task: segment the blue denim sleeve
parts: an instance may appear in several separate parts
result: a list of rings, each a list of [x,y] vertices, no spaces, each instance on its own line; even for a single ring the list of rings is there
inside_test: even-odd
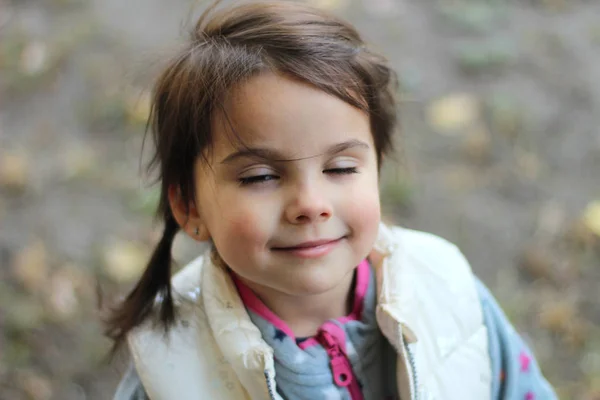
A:
[[[493,381],[492,386],[492,400],[554,400],[558,399],[553,389],[542,374],[531,350],[515,330],[493,296],[484,284],[477,279],[477,288],[482,306],[484,320],[488,333],[489,352],[491,361]]]
[[[143,387],[140,379],[137,373],[133,364],[131,364],[128,369],[124,376],[120,382],[114,395],[113,400],[149,400],[149,399]]]

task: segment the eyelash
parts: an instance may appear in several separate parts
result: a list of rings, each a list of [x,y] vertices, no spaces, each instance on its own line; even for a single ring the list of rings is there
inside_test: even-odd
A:
[[[278,179],[280,178],[274,175],[267,175],[260,175],[242,178],[239,179],[240,184],[243,186],[249,185],[269,182],[269,181]],[[324,170],[323,172],[336,174],[337,175],[346,175],[358,173],[357,167],[349,167],[347,168],[335,168]]]

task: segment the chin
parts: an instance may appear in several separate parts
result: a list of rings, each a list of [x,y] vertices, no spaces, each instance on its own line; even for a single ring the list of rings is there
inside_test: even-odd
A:
[[[308,276],[300,276],[294,277],[294,281],[290,282],[293,286],[296,295],[316,295],[328,292],[341,283],[350,271],[341,271],[337,273],[333,273],[329,272],[325,277],[322,273],[315,274],[311,274]]]

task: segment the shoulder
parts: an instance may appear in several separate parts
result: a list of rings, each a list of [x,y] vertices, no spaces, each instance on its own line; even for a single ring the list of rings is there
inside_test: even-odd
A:
[[[438,251],[442,251],[444,255],[460,253],[457,246],[448,240],[434,234],[426,232],[395,226],[389,227],[389,228],[398,243],[403,246],[405,251],[414,256],[418,256],[420,258],[431,255],[433,250]]]
[[[384,301],[397,305],[398,310],[417,335],[426,335],[446,332],[447,336],[454,335],[457,343],[478,331],[483,325],[481,306],[476,286],[476,279],[469,264],[456,246],[448,241],[432,234],[392,226],[388,231],[389,255],[387,265],[383,272],[381,284]],[[430,332],[431,327],[436,327],[435,332]]]
[[[473,315],[473,326],[479,325],[481,320],[481,310],[476,285],[476,279],[467,260],[456,246],[447,240],[433,234],[399,227],[390,227],[382,226],[378,240],[378,247],[382,249],[387,248],[388,256],[387,267],[382,275],[382,285],[383,291],[389,298],[407,304],[415,304],[416,298],[420,304],[426,305],[433,310],[443,310]],[[414,315],[417,320],[419,315]]]
[[[201,283],[203,267],[206,257],[199,257],[183,268],[172,278],[172,286],[176,317],[175,324],[167,331],[151,319],[129,333],[127,340],[131,356],[138,375],[150,398],[175,398],[160,394],[177,388],[165,382],[195,382],[198,391],[205,382],[198,378],[197,374],[202,375],[207,369],[206,365],[212,365],[218,357],[214,348],[214,342],[204,309],[201,292]],[[156,299],[158,304],[162,299]]]
[[[457,398],[464,394],[465,386],[454,386],[456,381],[468,382],[481,393],[486,392],[491,379],[487,349],[487,338],[474,274],[459,249],[449,241],[433,234],[397,227],[389,227],[388,231],[390,240],[388,264],[383,274],[382,294],[389,293],[386,304],[400,321],[409,341],[413,341],[418,366],[424,373],[424,381],[430,382],[434,387],[440,383],[434,381],[443,375],[444,385],[455,388]],[[471,370],[479,371],[476,375],[464,375]],[[466,398],[474,398],[472,392]]]
[[[474,285],[473,274],[470,266],[463,254],[457,246],[451,242],[441,237],[434,234],[400,227],[396,226],[388,227],[394,245],[395,251],[401,254],[403,259],[422,272],[428,272],[446,281],[455,281],[458,279],[467,280],[470,285]]]

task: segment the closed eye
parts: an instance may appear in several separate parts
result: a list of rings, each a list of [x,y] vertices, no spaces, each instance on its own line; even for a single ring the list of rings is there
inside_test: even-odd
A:
[[[279,177],[274,175],[264,174],[266,175],[259,175],[247,177],[239,178],[239,181],[242,186],[247,185],[261,183],[267,182],[273,180],[279,179]]]
[[[323,172],[331,174],[335,174],[342,175],[358,173],[358,171],[356,167],[350,167],[346,168],[333,168],[324,170]]]

